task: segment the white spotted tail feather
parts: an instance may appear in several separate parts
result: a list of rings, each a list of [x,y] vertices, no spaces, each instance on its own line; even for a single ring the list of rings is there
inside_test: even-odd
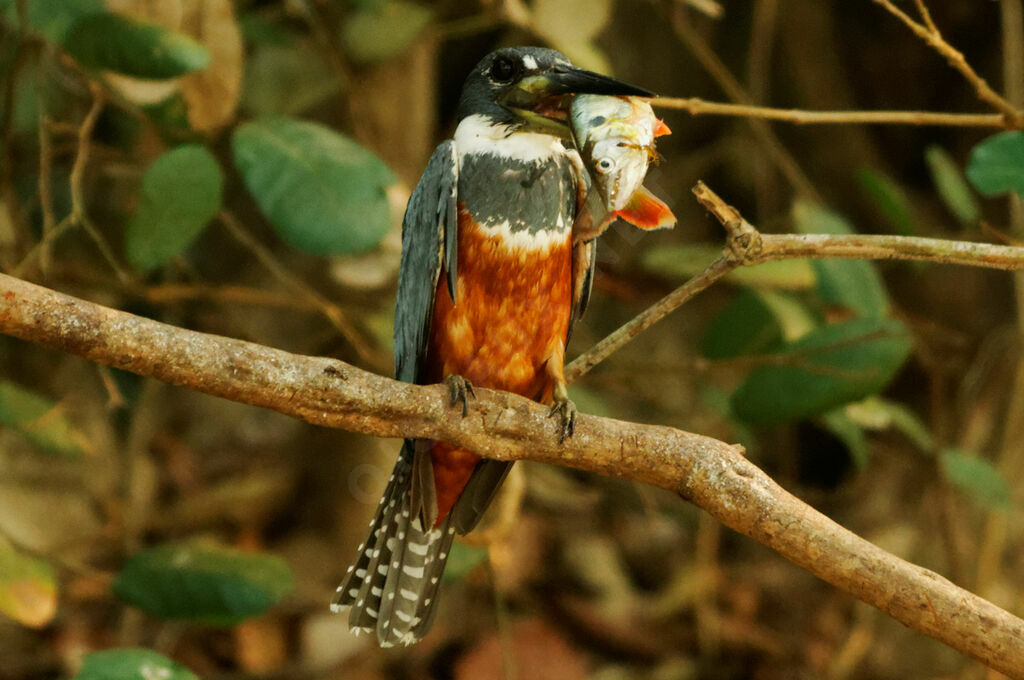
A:
[[[349,624],[354,634],[375,632],[381,647],[417,642],[429,628],[435,612],[437,592],[454,534],[447,518],[440,526],[423,529],[420,520],[410,506],[412,447],[405,445],[370,526],[370,533],[366,543],[360,546],[356,563],[351,566],[331,605],[333,612],[349,611]]]

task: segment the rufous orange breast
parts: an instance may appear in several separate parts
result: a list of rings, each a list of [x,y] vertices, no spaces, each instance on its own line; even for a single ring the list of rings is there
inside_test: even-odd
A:
[[[570,231],[515,239],[479,225],[460,203],[459,215],[457,303],[453,305],[441,276],[436,296],[428,360],[434,372],[432,378],[436,383],[451,375],[460,375],[476,386],[513,392],[543,402],[550,398],[555,378],[561,378],[571,305],[572,252]],[[472,452],[441,442],[433,442],[431,450],[437,494],[438,523],[447,515],[480,458]]]

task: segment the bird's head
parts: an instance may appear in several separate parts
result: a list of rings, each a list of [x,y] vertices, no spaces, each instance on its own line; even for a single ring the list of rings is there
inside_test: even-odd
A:
[[[538,132],[563,137],[568,136],[568,113],[572,94],[595,94],[617,96],[654,96],[649,91],[572,65],[566,56],[555,50],[536,47],[512,47],[498,50],[484,57],[469,75],[463,87],[457,114],[459,121],[471,115],[484,115],[494,124],[506,125],[524,131]]]

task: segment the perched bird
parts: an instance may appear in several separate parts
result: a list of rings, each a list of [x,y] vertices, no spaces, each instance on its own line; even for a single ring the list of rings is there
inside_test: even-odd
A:
[[[497,50],[480,61],[465,81],[457,111],[458,123],[454,138],[439,144],[409,200],[403,222],[402,249],[394,329],[396,379],[419,384],[447,382],[453,407],[461,401],[463,414],[473,385],[509,391],[553,405],[552,414],[560,417],[562,439],[572,434],[575,409],[567,394],[563,370],[565,348],[571,324],[588,303],[593,265],[594,243],[573,243],[572,226],[586,196],[582,164],[570,141],[567,119],[572,95],[580,93],[651,96],[651,92],[573,66],[563,54],[549,49],[518,47]],[[439,583],[454,535],[470,532],[495,496],[512,463],[482,459],[470,451],[434,440],[406,440],[370,527],[370,534],[336,595],[332,610],[350,609],[349,622],[354,632],[375,632],[380,645],[411,644],[423,636],[433,621]]]

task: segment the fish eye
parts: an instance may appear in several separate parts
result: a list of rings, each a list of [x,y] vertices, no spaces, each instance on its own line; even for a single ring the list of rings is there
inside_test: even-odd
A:
[[[597,171],[603,174],[611,171],[614,166],[614,162],[609,158],[602,158],[597,164]]]
[[[490,79],[497,84],[507,84],[512,82],[519,75],[522,65],[518,62],[507,57],[502,56],[495,59],[488,72]]]

